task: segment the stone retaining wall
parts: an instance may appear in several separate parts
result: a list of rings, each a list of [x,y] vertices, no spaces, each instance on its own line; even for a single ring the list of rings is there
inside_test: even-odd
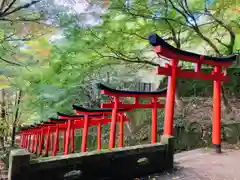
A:
[[[9,169],[8,176],[9,180],[18,180],[22,179],[27,180],[63,180],[67,179],[70,180],[74,179],[83,180],[96,180],[100,179],[111,180],[129,180],[134,178],[146,176],[150,174],[163,172],[164,171],[173,168],[173,137],[163,137],[161,143],[142,145],[130,147],[113,149],[112,151],[106,150],[83,153],[76,153],[68,155],[42,158],[31,160],[30,155],[26,150],[20,149],[11,151],[9,161]]]

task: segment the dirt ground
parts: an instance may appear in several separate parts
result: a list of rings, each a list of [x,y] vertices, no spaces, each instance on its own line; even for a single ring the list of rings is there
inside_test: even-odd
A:
[[[203,124],[211,124],[213,107],[212,106],[212,98],[183,98],[184,104],[184,108],[180,110],[176,108],[175,113],[176,117],[184,115],[185,118],[191,121],[197,122]],[[227,114],[224,112],[223,103],[222,101],[222,109],[221,107],[222,113],[222,122],[234,122],[232,121],[239,122],[240,120],[240,99],[228,99],[230,106],[231,104],[232,111]]]
[[[198,149],[190,151],[181,153],[175,155],[175,170],[171,173],[166,173],[163,175],[157,175],[150,178],[150,179],[155,180],[240,180],[239,160],[240,158],[240,150],[223,150],[223,154],[217,154],[213,152],[209,149]]]

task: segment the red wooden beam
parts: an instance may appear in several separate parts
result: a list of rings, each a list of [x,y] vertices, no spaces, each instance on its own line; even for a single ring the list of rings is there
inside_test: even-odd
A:
[[[59,118],[66,120],[72,120],[74,121],[79,120],[76,122],[82,122],[84,119],[84,117],[73,117],[59,116]],[[90,115],[89,119],[94,120],[101,120],[107,118],[107,116],[105,115],[101,115],[92,117]]]
[[[166,100],[166,106],[164,116],[164,135],[171,136],[173,135],[173,124],[174,118],[173,120],[174,114],[174,106],[175,102],[176,84],[177,75],[176,71],[177,71],[178,60],[171,59],[171,65],[172,63],[171,69],[172,67],[172,72],[171,76],[168,76],[168,88]]]
[[[113,113],[111,112],[86,112],[75,110],[76,114],[79,115],[97,115],[95,114],[109,115]],[[132,110],[130,109],[129,109],[123,112],[128,112]]]
[[[56,156],[57,152],[57,151],[59,147],[58,148],[59,144],[58,142],[59,140],[59,124],[56,125],[56,130],[54,142],[54,146],[52,154],[54,156]]]
[[[67,155],[69,150],[70,138],[71,133],[72,125],[73,124],[71,120],[68,120],[67,128],[66,133],[66,141],[64,145],[65,145],[64,150],[64,155]]]
[[[157,98],[155,97],[153,97],[152,100],[153,105],[152,110],[152,141],[151,143],[153,144],[157,142],[157,104],[158,106],[157,102]]]
[[[136,108],[142,109],[147,108],[152,108],[155,106],[152,104],[125,104],[121,102],[119,102],[119,108],[129,108],[133,109]],[[105,108],[112,108],[114,107],[114,103],[105,103],[100,105],[102,106],[100,107]],[[165,104],[162,104],[158,103],[157,106],[157,108],[164,108],[165,106]]]
[[[224,73],[220,74],[212,73],[211,74],[202,72],[197,72],[185,70],[182,70],[179,66],[176,71],[176,76],[179,78],[186,78],[195,79],[206,80],[217,81],[221,81],[226,82],[230,80],[230,78],[229,77],[224,75]],[[169,65],[166,67],[157,67],[157,74],[165,75],[167,76],[171,76],[172,72],[171,66]]]
[[[102,127],[102,123],[100,122],[99,122],[97,128],[97,150],[101,150],[101,145],[102,143],[101,142],[102,130],[101,131]]]
[[[196,63],[200,62],[199,61],[199,58],[196,57],[196,58],[188,56],[180,55],[182,54],[177,54],[166,48],[164,48],[160,46],[155,46],[154,48],[153,46],[153,50],[158,56],[162,56],[165,57],[169,59],[176,59],[180,60],[185,61]],[[204,59],[201,61],[203,65],[204,64],[214,66],[225,66],[223,67],[231,66],[232,64],[232,62],[220,62],[222,63],[214,61],[205,59]]]
[[[124,133],[124,118],[122,114],[118,116],[120,116],[119,119],[120,117],[119,130],[119,147],[123,147],[123,143]]]
[[[165,97],[166,95],[166,93],[162,94],[130,94],[126,93],[122,94],[111,92],[107,90],[101,90],[100,93],[103,94],[110,96],[117,97],[131,97],[140,98],[144,98],[159,97]]]
[[[214,81],[213,88],[213,108],[212,133],[212,141],[213,147],[217,153],[221,153],[221,82],[219,81]],[[214,71],[216,74],[220,74],[222,70],[220,67],[216,67],[215,66]]]
[[[118,120],[119,119],[117,115],[118,115],[118,108],[119,110],[118,103],[119,99],[118,96],[115,96],[114,99],[114,106],[112,112],[112,120],[110,126],[109,141],[109,147],[107,148],[111,149],[115,147],[116,133],[116,124]]]
[[[71,152],[74,153],[75,147],[75,130],[73,127],[71,130],[71,139],[72,143],[71,141],[72,147]]]

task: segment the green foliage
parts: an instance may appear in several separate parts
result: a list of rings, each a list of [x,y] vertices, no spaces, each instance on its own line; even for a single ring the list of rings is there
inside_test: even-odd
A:
[[[233,53],[240,48],[239,38],[239,15],[231,11],[231,8],[236,5],[236,1],[227,2],[222,0],[217,1],[208,7],[206,12],[204,1],[198,0],[186,1],[189,3],[184,5],[184,1],[164,1],[149,5],[147,1],[137,0],[132,2],[131,6],[126,7],[125,1],[113,0],[107,10],[99,16],[99,13],[86,12],[89,16],[100,19],[99,23],[91,26],[84,25],[86,19],[72,13],[63,12],[59,24],[54,24],[54,27],[60,25],[57,30],[63,31],[63,39],[55,42],[50,41],[52,34],[58,32],[55,28],[28,24],[28,32],[39,34],[48,31],[47,35],[27,41],[21,44],[14,42],[4,41],[0,47],[0,57],[13,57],[6,48],[11,50],[15,44],[13,53],[21,63],[28,64],[27,68],[18,68],[10,66],[6,67],[0,64],[7,72],[12,86],[19,89],[23,90],[24,96],[21,105],[22,119],[29,124],[43,120],[47,120],[50,116],[56,116],[57,111],[68,113],[73,113],[71,106],[73,104],[85,105],[91,107],[99,107],[100,103],[108,99],[104,96],[100,96],[98,91],[95,87],[96,83],[101,82],[110,85],[115,88],[133,89],[137,89],[137,82],[144,80],[149,81],[138,74],[143,70],[151,72],[156,65],[164,63],[164,60],[157,58],[155,54],[151,52],[151,48],[146,38],[152,32],[157,33],[173,45],[179,48],[204,54],[213,55],[228,55]],[[188,81],[183,94],[198,95],[204,95],[203,89],[207,89],[212,86],[198,81]],[[138,124],[150,123],[150,111],[141,111],[134,114]],[[0,41],[6,34],[10,35],[13,29],[9,29],[10,25],[0,21],[0,26],[4,27],[0,33]],[[234,88],[238,88],[238,80],[235,79],[228,85]],[[182,63],[183,68],[191,68],[194,66],[190,63]],[[37,18],[39,13],[32,13],[32,18]],[[26,34],[19,33],[17,37],[25,37]],[[231,39],[231,32],[235,33],[235,39]],[[159,112],[159,119],[163,118],[162,112]],[[15,25],[18,30],[23,27],[19,25]],[[19,48],[24,44],[27,48]],[[162,120],[158,126],[162,128]],[[164,80],[160,78],[154,82]]]
[[[49,36],[42,37],[27,43],[29,48],[20,52],[38,61],[26,69],[22,69],[15,73],[16,78],[13,79],[13,84],[23,90],[28,97],[23,106],[30,116],[38,117],[38,121],[43,118],[54,116],[56,111],[62,111],[71,113],[71,104],[76,103],[90,105],[91,101],[94,107],[99,105],[99,98],[98,91],[94,89],[94,83],[99,82],[103,82],[110,84],[114,87],[120,87],[126,80],[133,81],[139,78],[136,72],[139,68],[146,69],[150,69],[158,63],[152,60],[156,57],[150,52],[151,48],[146,39],[149,33],[154,32],[158,33],[162,36],[168,38],[173,45],[186,49],[190,47],[194,52],[198,44],[201,44],[204,40],[201,35],[197,33],[193,26],[197,26],[197,24],[187,22],[184,15],[178,12],[178,8],[183,11],[186,5],[178,6],[177,2],[171,3],[172,1],[159,3],[150,5],[144,1],[133,1],[130,8],[126,8],[124,1],[112,1],[108,11],[101,16],[101,22],[94,26],[87,27],[71,26],[74,24],[81,23],[82,19],[76,19],[76,16],[61,17],[65,20],[72,19],[70,23],[65,24],[64,39],[58,44],[53,44],[48,41]],[[210,39],[215,44],[215,40],[217,33],[225,29],[215,21],[208,23],[207,22],[213,18],[205,14],[207,19],[206,23],[198,26],[200,32]],[[231,19],[220,16],[229,13],[231,7],[222,1],[219,1],[211,6],[219,11],[214,11],[214,17],[218,18],[226,24],[230,21],[238,21],[237,17]],[[188,11],[193,14],[204,13],[205,4],[201,1],[189,1],[189,7]],[[223,54],[227,54],[226,48],[220,43],[216,46]],[[212,47],[207,45],[207,53],[214,54]],[[187,63],[182,65],[187,68],[192,68],[191,64]],[[158,17],[152,18],[157,12],[162,12]],[[237,30],[237,24],[232,23],[232,28]],[[238,41],[236,41],[234,48],[238,47]],[[193,18],[188,13],[189,19]],[[211,37],[210,33],[216,34]]]

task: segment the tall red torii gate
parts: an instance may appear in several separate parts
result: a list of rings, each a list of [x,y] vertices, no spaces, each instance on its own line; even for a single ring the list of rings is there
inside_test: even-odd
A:
[[[166,95],[167,90],[165,89],[157,91],[148,92],[142,91],[137,91],[121,90],[113,89],[104,85],[98,82],[97,87],[101,90],[101,94],[104,94],[113,97],[113,101],[108,103],[102,104],[102,107],[107,108],[113,108],[112,111],[112,119],[111,123],[110,132],[109,149],[114,148],[115,146],[115,135],[116,127],[117,113],[119,112],[119,108],[129,108],[133,109],[140,108],[151,108],[152,110],[152,144],[156,143],[157,139],[157,109],[159,108],[163,108],[166,106],[165,105],[158,102],[158,97],[165,97]],[[134,98],[135,102],[129,104],[123,103],[118,99],[122,97],[130,97]],[[141,98],[151,98],[151,100],[149,103],[145,104],[140,103],[139,100]]]
[[[164,134],[172,136],[173,134],[173,120],[175,99],[176,85],[176,77],[185,78],[205,80],[210,80],[214,82],[213,91],[213,110],[212,141],[213,147],[217,153],[221,153],[221,82],[225,82],[230,80],[223,71],[223,68],[231,66],[236,59],[238,55],[234,55],[225,57],[216,57],[201,55],[194,53],[181,50],[172,46],[166,42],[160,37],[156,34],[153,34],[148,37],[149,42],[153,47],[154,52],[160,57],[164,57],[170,59],[170,64],[165,64],[165,67],[157,67],[157,74],[166,75],[168,76],[168,89],[166,103],[164,125]],[[191,62],[196,64],[194,71],[189,71],[185,70],[178,66],[180,60],[183,61]],[[214,67],[213,73],[204,73],[202,70],[202,65],[209,65]]]

